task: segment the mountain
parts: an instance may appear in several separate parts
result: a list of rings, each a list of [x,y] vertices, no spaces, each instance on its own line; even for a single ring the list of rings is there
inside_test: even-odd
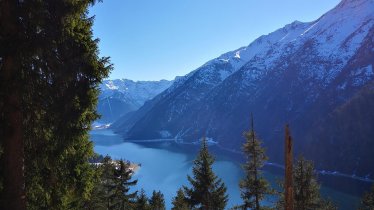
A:
[[[316,162],[316,168],[341,172],[374,178],[374,135],[372,129],[374,125],[374,110],[373,106],[374,86],[374,0],[343,0],[334,8],[315,21],[305,23],[297,21],[271,33],[260,37],[250,44],[212,60],[185,76],[177,79],[171,87],[144,104],[139,110],[119,119],[112,127],[126,139],[177,138],[189,143],[195,141],[203,135],[213,139],[223,148],[239,151],[244,140],[242,133],[249,128],[249,115],[253,112],[255,120],[255,128],[262,139],[272,162],[283,163],[283,130],[285,123],[289,123],[294,137],[296,153],[301,153]]]
[[[113,122],[122,116],[128,113],[136,110],[142,106],[146,100],[150,100],[157,95],[169,87],[174,81],[163,80],[157,81],[134,81],[126,79],[117,79],[115,80],[107,80],[103,82],[100,86],[101,93],[99,96],[98,109],[98,113],[102,116],[97,122],[104,123],[109,123]]]

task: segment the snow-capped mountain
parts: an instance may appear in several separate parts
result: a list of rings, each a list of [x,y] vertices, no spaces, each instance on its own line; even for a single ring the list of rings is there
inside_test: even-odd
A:
[[[261,36],[246,47],[221,55],[183,77],[178,78],[172,86],[147,103],[137,111],[119,120],[112,126],[117,132],[130,139],[174,138],[194,142],[204,134],[222,146],[232,150],[239,150],[243,140],[242,133],[249,128],[249,117],[252,112],[255,118],[255,128],[264,142],[271,160],[279,163],[283,161],[283,130],[285,123],[290,123],[295,141],[296,153],[300,152],[316,162],[317,167],[332,170],[339,170],[364,176],[374,176],[374,130],[374,70],[374,0],[343,0],[340,4],[315,21],[306,23],[296,21],[267,35]]]
[[[157,81],[134,81],[126,79],[117,79],[115,80],[105,80],[100,86],[101,92],[99,96],[98,111],[101,116],[99,122],[104,123],[109,123],[113,122],[120,117],[132,111],[136,110],[143,105],[145,101],[151,100],[152,98],[160,93],[169,87],[174,81],[163,80]]]

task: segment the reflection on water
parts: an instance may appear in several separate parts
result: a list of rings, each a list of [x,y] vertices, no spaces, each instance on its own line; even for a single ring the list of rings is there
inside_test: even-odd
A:
[[[193,161],[197,151],[197,147],[191,148],[182,147],[172,143],[158,143],[149,147],[128,142],[124,142],[120,137],[109,130],[95,130],[91,132],[91,138],[95,145],[95,152],[104,155],[109,155],[116,159],[124,159],[141,164],[141,168],[133,177],[139,181],[134,190],[140,190],[142,187],[150,197],[153,190],[161,190],[165,197],[167,209],[171,209],[171,202],[179,187],[183,185],[188,185],[187,178],[187,174],[191,174]],[[243,175],[243,173],[238,163],[219,152],[212,149],[216,157],[216,161],[213,167],[214,172],[224,181],[228,189],[229,199],[229,203],[228,208],[241,203],[240,194],[238,184]],[[324,196],[329,197],[339,204],[340,209],[346,210],[357,209],[357,205],[359,201],[358,197],[328,188],[323,186],[322,191]],[[269,169],[264,172],[264,176],[268,179],[275,188],[276,186],[276,181],[281,179],[282,171],[275,169]],[[273,202],[270,197],[266,202]]]

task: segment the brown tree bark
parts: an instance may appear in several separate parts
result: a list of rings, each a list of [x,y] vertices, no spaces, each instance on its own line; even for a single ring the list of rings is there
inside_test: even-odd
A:
[[[258,189],[256,189],[255,198],[255,205],[254,209],[256,210],[260,210],[260,206],[259,199]],[[251,114],[251,131],[253,135],[252,136],[252,142],[254,146],[255,144],[255,136],[254,129],[253,114]],[[256,165],[254,169],[255,173],[255,179],[257,183],[258,181],[258,176],[257,178],[258,170]],[[254,153],[254,162],[257,163],[257,155],[258,154]]]
[[[0,73],[0,77],[2,82],[1,87],[4,92],[3,99],[4,101],[2,113],[5,120],[3,129],[5,135],[1,137],[3,144],[4,152],[2,156],[2,168],[4,179],[3,197],[0,209],[19,210],[26,209],[25,194],[24,160],[24,146],[22,130],[22,92],[19,78],[21,77],[20,64],[21,61],[17,60],[19,54],[18,43],[10,43],[3,53],[2,62]],[[3,0],[0,5],[1,11],[0,25],[2,32],[2,38],[5,40],[16,40],[13,42],[17,42],[18,32],[19,24],[18,26],[17,7],[18,1],[12,0]]]
[[[293,210],[294,205],[293,192],[293,165],[292,143],[292,139],[290,134],[289,127],[290,126],[286,125],[285,130],[285,210]]]

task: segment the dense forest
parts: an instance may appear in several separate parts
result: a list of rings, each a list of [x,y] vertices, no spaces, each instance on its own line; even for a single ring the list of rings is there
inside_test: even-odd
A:
[[[165,209],[164,195],[159,191],[153,191],[151,198],[143,191],[135,191],[131,188],[138,183],[131,177],[135,172],[127,160],[112,160],[110,156],[101,157],[93,153],[93,145],[88,136],[93,121],[99,117],[96,111],[99,90],[98,86],[108,75],[112,67],[108,57],[99,57],[98,40],[93,37],[92,27],[94,19],[88,15],[88,8],[97,2],[95,0],[27,1],[0,0],[0,209],[20,210],[25,209],[117,209],[158,210]],[[262,169],[267,159],[261,140],[257,137],[252,119],[252,127],[244,136],[246,140],[242,150],[246,160],[243,166],[245,176],[239,184],[243,202],[234,209],[290,209],[305,210],[309,209],[328,210],[336,209],[333,203],[320,195],[318,180],[312,162],[299,157],[294,164],[291,157],[289,164],[291,170],[285,177],[284,184],[280,184],[279,191],[272,189],[262,174]],[[191,183],[187,186],[180,186],[173,200],[173,209],[200,209],[211,210],[226,209],[228,198],[225,184],[213,171],[214,158],[209,152],[205,138],[201,143],[201,148],[195,160],[192,175],[185,178]],[[374,186],[372,191],[367,193],[362,200],[362,209],[369,210],[374,209]],[[350,117],[343,108],[334,117],[343,120]],[[262,201],[270,196],[277,198],[274,203],[264,206]],[[356,106],[355,100],[345,106]]]

